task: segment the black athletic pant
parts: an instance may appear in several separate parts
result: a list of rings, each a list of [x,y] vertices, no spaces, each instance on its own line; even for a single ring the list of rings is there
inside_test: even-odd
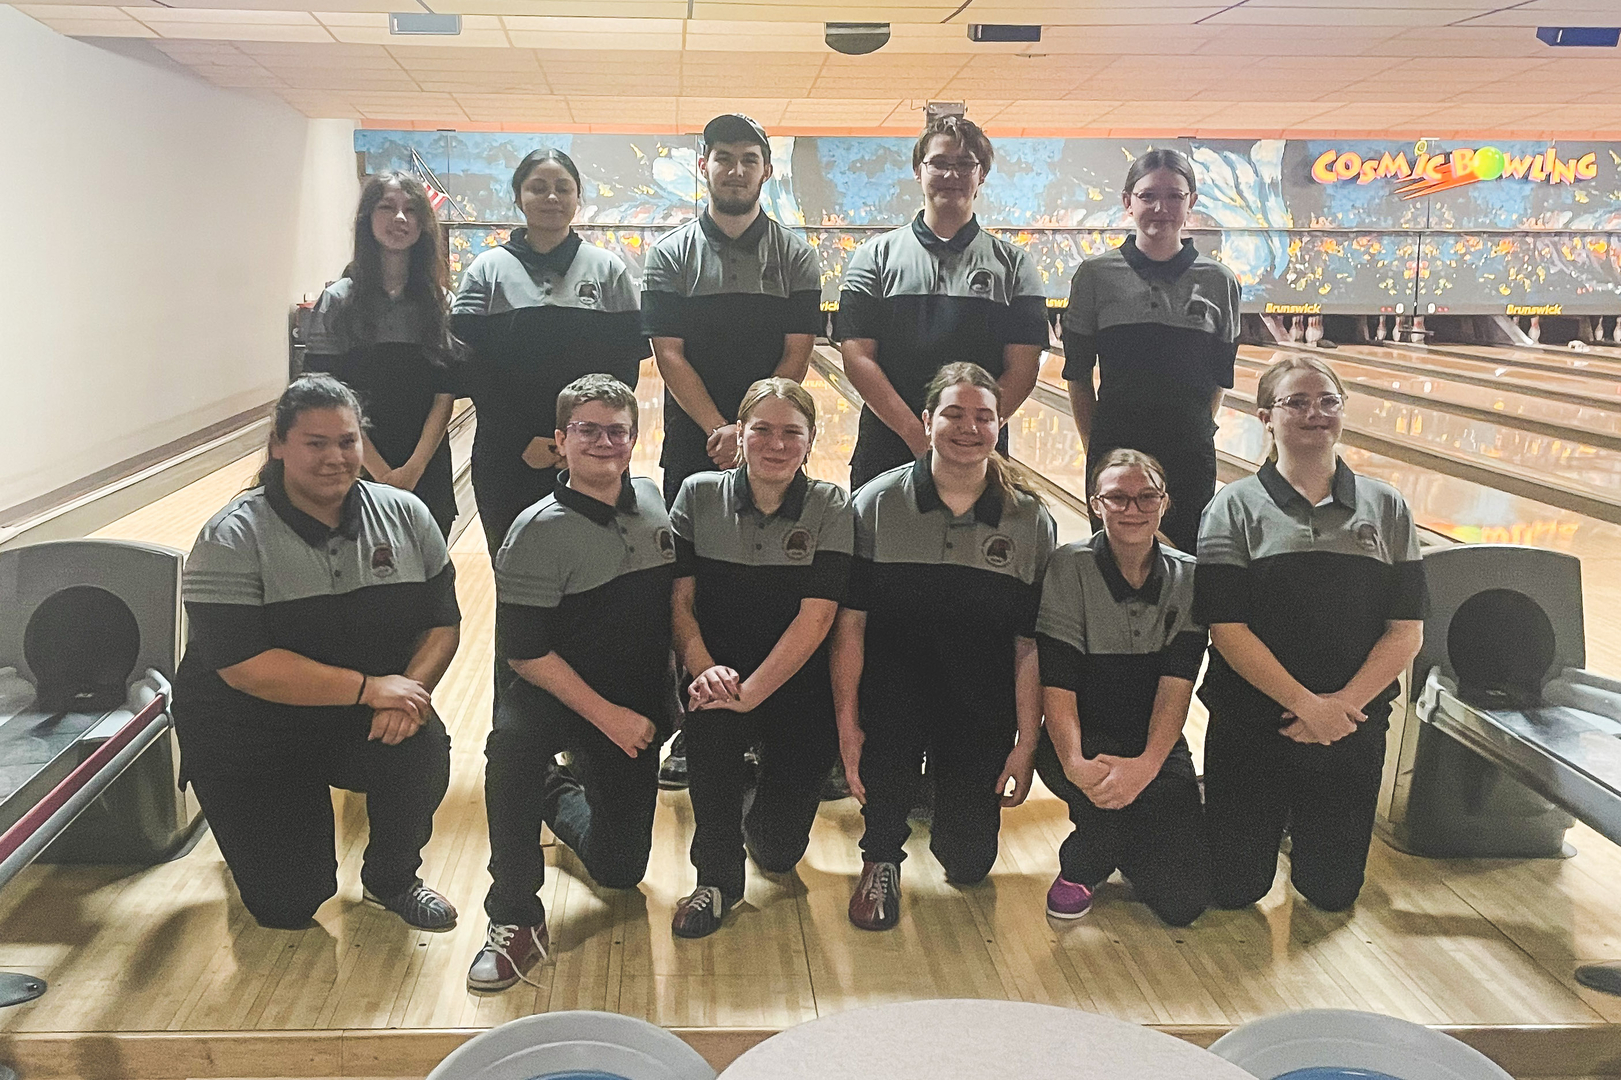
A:
[[[906,441],[868,408],[864,407],[860,413],[857,443],[852,451],[850,486],[852,492],[878,475],[917,460]],[[997,449],[1005,456],[1009,451],[1009,430],[1004,426],[999,434]]]
[[[1094,429],[1095,433],[1087,452],[1088,477],[1096,461],[1101,461],[1110,451],[1120,448],[1135,449],[1155,457],[1166,471],[1167,490],[1172,504],[1162,522],[1160,531],[1176,546],[1188,554],[1196,553],[1200,519],[1205,508],[1214,496],[1217,474],[1216,454],[1212,435],[1210,441],[1187,444],[1169,444],[1158,440],[1118,436]],[[1094,517],[1091,524],[1095,531],[1102,528],[1101,520]]]
[[[926,753],[935,791],[930,848],[953,884],[974,884],[988,875],[998,853],[1001,804],[995,784],[1016,741],[1017,725],[1011,686],[1007,688],[1005,709],[978,708],[971,702],[948,699],[934,673],[891,662],[876,668],[870,660],[861,685],[861,720],[864,737],[859,773],[868,798],[863,810],[866,828],[860,845],[867,861],[900,863],[905,857],[903,845],[911,833],[907,815],[917,805],[922,761]]]
[[[486,750],[485,796],[491,849],[489,871],[493,880],[485,902],[486,915],[498,924],[535,925],[545,918],[539,895],[546,869],[539,836],[543,822],[575,853],[598,886],[631,889],[642,880],[648,863],[657,797],[658,739],[633,759],[588,721],[563,709],[513,673],[501,689]],[[574,782],[554,775],[556,754],[569,751]],[[644,713],[659,726],[663,718],[657,710]],[[669,734],[663,725],[659,737]]]
[[[476,501],[492,562],[500,549],[513,522],[525,509],[552,494],[559,470],[555,468],[533,469],[519,461],[515,469],[503,457],[498,467],[481,458],[476,447],[471,470]]]
[[[688,713],[684,728],[695,829],[690,851],[699,886],[717,886],[731,902],[742,898],[745,881],[745,845],[765,871],[787,874],[804,854],[820,800],[821,787],[839,752],[830,696],[823,701],[783,703],[774,708],[770,699],[747,715],[726,711],[699,711]],[[758,781],[743,755],[757,746],[760,759]],[[792,684],[777,693],[793,692]]]
[[[1389,706],[1369,706],[1368,717],[1357,732],[1329,746],[1297,743],[1276,731],[1277,711],[1260,717],[1211,708],[1205,751],[1205,795],[1211,857],[1212,905],[1221,908],[1241,908],[1257,902],[1270,891],[1276,873],[1279,847],[1286,826],[1291,834],[1291,880],[1296,889],[1315,906],[1326,911],[1344,911],[1354,903],[1362,887],[1373,828],[1385,749]]]
[[[336,721],[326,734],[267,753],[244,755],[238,768],[230,768],[226,747],[209,754],[207,766],[189,777],[247,909],[263,927],[302,930],[320,905],[337,893],[337,863],[331,787],[366,793],[369,834],[361,872],[362,884],[375,895],[387,898],[401,893],[417,880],[422,850],[432,836],[433,816],[448,787],[450,738],[438,717],[433,716],[417,733],[395,746],[368,740],[369,721]]]
[[[1060,874],[1065,880],[1094,889],[1118,869],[1131,883],[1135,896],[1169,926],[1186,926],[1209,906],[1209,861],[1203,808],[1193,763],[1186,742],[1179,739],[1156,776],[1129,806],[1114,810],[1099,809],[1064,773],[1052,743],[1044,730],[1036,752],[1036,768],[1046,786],[1067,804],[1074,829],[1060,847]]]
[[[687,425],[690,430],[685,433],[678,432],[673,440],[667,435],[661,451],[660,463],[662,471],[662,490],[667,507],[672,506],[685,480],[696,473],[717,470],[717,466],[707,453],[707,440],[696,443],[696,437],[702,433],[694,427]]]

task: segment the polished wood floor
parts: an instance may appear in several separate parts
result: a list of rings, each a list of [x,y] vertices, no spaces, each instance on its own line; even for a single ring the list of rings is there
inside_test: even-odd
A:
[[[565,848],[549,847],[546,893],[556,957],[530,985],[487,997],[467,992],[463,974],[483,939],[487,844],[482,798],[483,741],[489,725],[493,585],[480,530],[474,525],[454,547],[464,619],[462,650],[435,697],[453,737],[453,777],[426,854],[424,877],[458,904],[463,919],[451,934],[425,935],[360,902],[359,862],[365,834],[363,798],[336,792],[342,885],[309,930],[290,932],[259,929],[243,909],[211,836],[176,862],[146,869],[34,866],[0,894],[0,967],[43,975],[53,987],[41,1000],[0,1013],[0,1031],[15,1033],[420,1031],[484,1027],[543,1009],[613,1009],[676,1028],[779,1028],[855,1006],[930,996],[1006,998],[1079,1007],[1141,1023],[1218,1029],[1279,1011],[1316,1006],[1361,1008],[1444,1025],[1604,1025],[1621,1023],[1621,1000],[1580,989],[1571,974],[1581,960],[1621,956],[1621,850],[1581,827],[1570,834],[1578,855],[1562,861],[1429,861],[1374,843],[1368,886],[1352,914],[1323,915],[1290,892],[1284,873],[1254,911],[1208,913],[1188,930],[1162,927],[1118,882],[1105,888],[1092,916],[1069,926],[1047,920],[1042,903],[1068,823],[1061,804],[1043,790],[1004,818],[1002,854],[986,883],[962,890],[947,884],[919,829],[903,871],[904,914],[897,931],[872,935],[851,928],[844,911],[859,869],[860,810],[852,800],[825,804],[797,874],[773,879],[751,869],[746,900],[717,935],[695,943],[671,938],[669,916],[694,879],[686,853],[693,818],[686,793],[660,793],[653,862],[641,888],[621,893],[595,887]],[[256,461],[247,459],[120,522],[104,533],[187,547],[199,523],[248,482]],[[848,443],[825,436],[814,467],[834,476]],[[1544,1067],[1535,1074],[1621,1071],[1621,1051],[1612,1069]],[[300,1075],[265,1069],[171,1075]],[[645,379],[641,390],[656,431],[655,404]],[[817,394],[831,414],[839,410],[824,386]]]

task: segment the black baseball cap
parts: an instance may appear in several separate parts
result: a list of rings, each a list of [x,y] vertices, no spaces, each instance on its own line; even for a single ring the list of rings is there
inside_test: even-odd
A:
[[[706,151],[718,143],[756,143],[761,147],[765,162],[770,163],[771,151],[768,136],[759,123],[746,115],[734,113],[717,116],[709,121],[703,130],[703,137]]]

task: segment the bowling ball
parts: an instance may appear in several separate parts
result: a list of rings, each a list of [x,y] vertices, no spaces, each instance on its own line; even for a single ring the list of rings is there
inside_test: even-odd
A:
[[[1503,174],[1506,164],[1505,154],[1495,147],[1487,146],[1479,149],[1474,156],[1472,171],[1479,180],[1491,180],[1499,177]]]
[[[1314,1066],[1293,1070],[1278,1076],[1273,1080],[1399,1080],[1388,1074],[1372,1070],[1349,1067],[1327,1066]]]

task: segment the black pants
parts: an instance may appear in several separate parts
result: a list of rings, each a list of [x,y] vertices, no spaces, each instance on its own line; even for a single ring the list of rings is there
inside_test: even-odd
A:
[[[917,459],[905,440],[864,405],[860,414],[857,442],[852,452],[850,486],[852,492],[879,474],[912,462]],[[1006,456],[1009,451],[1009,434],[1005,425],[999,434],[997,449]]]
[[[1357,732],[1329,746],[1299,744],[1276,732],[1277,712],[1267,717],[1240,715],[1212,707],[1205,749],[1205,793],[1211,857],[1212,905],[1221,908],[1241,908],[1257,902],[1270,891],[1276,873],[1279,847],[1286,826],[1291,834],[1291,880],[1296,889],[1315,906],[1326,911],[1344,911],[1354,903],[1362,887],[1374,823],[1385,748],[1388,706],[1369,706],[1368,717]]]
[[[662,471],[662,490],[667,507],[672,506],[685,480],[696,473],[719,469],[707,453],[707,440],[700,441],[703,432],[688,423],[689,432],[676,432],[673,440],[667,426],[666,439],[661,451],[660,463]]]
[[[1171,505],[1162,522],[1161,531],[1174,545],[1189,554],[1195,554],[1201,516],[1214,495],[1217,476],[1217,465],[1213,437],[1208,441],[1179,444],[1115,434],[1104,430],[1096,431],[1087,452],[1089,477],[1094,463],[1103,459],[1110,451],[1120,448],[1135,449],[1155,457],[1165,470]],[[1094,517],[1091,522],[1094,530],[1102,529],[1101,521]]]
[[[394,896],[414,884],[421,865],[421,851],[431,837],[434,813],[448,788],[450,737],[435,715],[417,733],[396,746],[366,740],[370,723],[337,722],[325,738],[316,737],[274,755],[254,754],[239,770],[221,766],[226,753],[211,754],[209,766],[189,777],[247,909],[263,927],[303,929],[319,906],[337,892],[335,829],[330,787],[366,793],[369,834],[361,872],[362,884],[376,896]]]
[[[413,491],[427,506],[441,532],[447,539],[458,513],[455,497],[451,450],[448,437],[441,441]],[[386,446],[378,440],[374,432],[374,444],[385,461],[396,468],[407,462],[416,447],[413,441],[410,447]]]
[[[643,879],[649,858],[657,797],[658,741],[632,758],[592,724],[552,703],[540,705],[541,691],[514,676],[502,685],[486,750],[485,797],[491,848],[489,871],[493,880],[484,905],[492,922],[531,926],[544,920],[544,910],[538,897],[546,873],[539,840],[543,822],[576,854],[595,883],[608,888],[631,889]],[[571,771],[579,784],[556,782],[553,772],[555,755],[566,750],[572,755]],[[643,712],[658,724],[659,716]]]
[[[745,844],[764,869],[775,874],[791,871],[804,854],[820,800],[821,787],[839,752],[831,699],[816,702],[785,701],[774,707],[771,699],[749,714],[715,711],[689,712],[684,727],[695,829],[690,851],[699,886],[716,886],[733,902],[743,895],[745,879]],[[758,782],[743,754],[757,745],[760,759]],[[791,684],[773,696],[794,692]]]
[[[878,670],[870,661],[861,686],[861,722],[865,737],[859,773],[868,798],[863,811],[866,826],[861,845],[866,861],[900,863],[905,857],[903,845],[911,833],[907,815],[917,803],[921,765],[926,754],[935,790],[930,848],[953,884],[975,884],[988,874],[997,857],[1001,815],[1000,794],[994,786],[1016,741],[1017,725],[1011,685],[1007,687],[1005,708],[980,708],[969,702],[950,700],[938,690],[941,680],[903,664],[885,664]]]
[[[1060,874],[1067,881],[1095,888],[1118,869],[1130,880],[1136,897],[1171,926],[1187,926],[1205,910],[1209,901],[1209,861],[1203,808],[1193,763],[1186,742],[1179,739],[1158,774],[1128,806],[1113,810],[1099,809],[1064,773],[1052,743],[1044,730],[1037,750],[1036,768],[1046,786],[1067,804],[1074,829],[1060,847]]]
[[[500,465],[492,465],[487,459],[492,455],[488,453],[481,458],[476,446],[472,464],[472,478],[477,506],[492,562],[500,549],[513,522],[528,507],[552,494],[559,470],[555,468],[533,469],[519,461],[516,469],[502,455]]]

